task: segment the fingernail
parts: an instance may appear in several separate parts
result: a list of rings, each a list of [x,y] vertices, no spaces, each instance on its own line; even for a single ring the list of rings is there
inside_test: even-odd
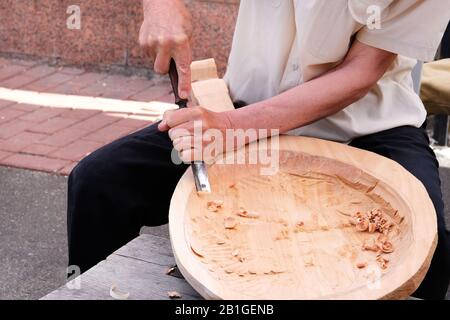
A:
[[[181,98],[186,99],[188,98],[188,92],[183,90],[182,92],[181,90],[180,96]]]

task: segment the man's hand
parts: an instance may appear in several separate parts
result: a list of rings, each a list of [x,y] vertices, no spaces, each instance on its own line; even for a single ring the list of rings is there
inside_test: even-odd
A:
[[[220,153],[224,152],[226,147],[226,130],[233,127],[227,112],[221,112],[219,113],[210,111],[201,107],[191,107],[182,109],[165,111],[163,119],[159,125],[159,131],[169,131],[169,135],[173,143],[174,147],[179,153],[181,160],[186,163],[203,160],[207,162],[212,159]],[[209,151],[213,151],[211,155]],[[209,149],[206,147],[211,146]],[[214,147],[212,148],[214,142]]]
[[[144,21],[140,29],[139,42],[146,52],[154,61],[154,71],[161,74],[166,74],[169,69],[170,60],[172,57],[176,61],[179,77],[179,93],[181,98],[186,99],[189,97],[191,85],[191,78],[190,67],[192,60],[192,55],[190,43],[192,32],[192,27],[191,16],[184,4],[182,0],[143,0],[144,8]]]

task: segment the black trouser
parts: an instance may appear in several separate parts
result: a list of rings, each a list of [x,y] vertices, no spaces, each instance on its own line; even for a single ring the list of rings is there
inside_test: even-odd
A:
[[[167,134],[159,132],[156,125],[152,125],[147,128],[116,141],[96,151],[80,162],[72,172],[69,179],[68,208],[69,263],[80,267],[83,272],[105,258],[114,251],[137,236],[142,226],[155,226],[167,223],[170,198],[178,181],[187,168],[187,165],[174,165],[171,160],[172,144]],[[439,234],[438,246],[433,259],[431,267],[424,281],[415,295],[422,298],[433,299],[444,298],[450,279],[450,246],[448,233],[445,229],[444,212],[437,161],[433,152],[429,147],[428,137],[423,129],[411,127],[401,127],[355,139],[351,144],[356,147],[375,152],[398,162],[423,182],[434,204],[438,216]]]

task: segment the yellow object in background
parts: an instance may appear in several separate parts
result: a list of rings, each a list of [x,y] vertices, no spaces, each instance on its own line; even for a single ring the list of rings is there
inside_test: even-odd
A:
[[[425,64],[424,63],[422,79],[420,96],[429,114],[450,114],[450,59],[443,59]]]

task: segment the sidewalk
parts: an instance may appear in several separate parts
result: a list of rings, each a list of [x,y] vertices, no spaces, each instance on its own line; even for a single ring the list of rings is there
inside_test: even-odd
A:
[[[169,84],[159,79],[149,80],[145,78],[89,72],[74,68],[57,68],[28,61],[0,59],[0,165],[62,174],[68,175],[77,162],[93,151],[114,140],[147,126],[161,116],[164,111],[174,107],[170,103],[174,101]],[[147,103],[150,101],[159,101],[159,103]]]

